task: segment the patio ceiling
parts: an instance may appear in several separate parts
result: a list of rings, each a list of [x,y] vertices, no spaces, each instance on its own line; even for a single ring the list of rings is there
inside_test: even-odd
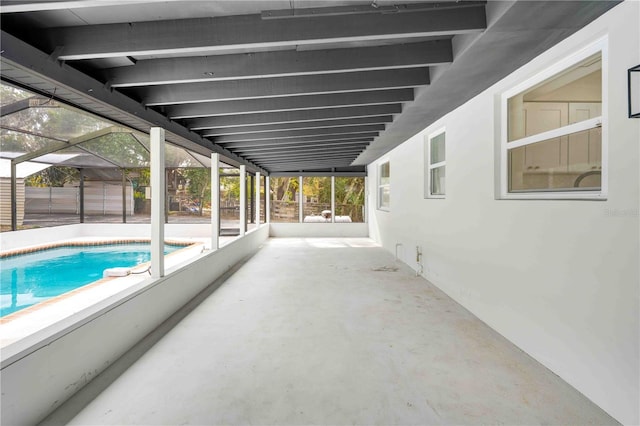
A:
[[[211,151],[219,152],[232,164],[247,164],[251,170],[272,173],[321,171],[363,171],[363,167],[617,4],[613,1],[520,1],[516,2],[454,1],[433,2],[351,1],[165,1],[142,0],[120,1],[2,1],[2,79],[72,104],[143,132],[156,124],[166,128],[169,141],[205,155]]]

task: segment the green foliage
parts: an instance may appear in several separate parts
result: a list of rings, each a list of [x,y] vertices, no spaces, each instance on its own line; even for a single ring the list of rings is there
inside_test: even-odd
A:
[[[336,204],[355,205],[364,206],[364,178],[362,177],[353,178],[341,177],[337,177],[335,182],[336,190]]]
[[[7,85],[1,84],[0,87],[0,104],[4,106],[20,100],[28,98],[34,95],[26,91]]]
[[[299,182],[297,177],[272,177],[270,180],[271,184],[271,188],[273,196],[274,201],[291,201],[295,200],[295,195],[298,191],[299,186]]]
[[[303,194],[305,198],[310,197],[313,199],[317,199],[319,203],[331,203],[331,182],[330,178],[324,177],[303,177]]]
[[[128,173],[129,179],[132,183],[134,194],[134,199],[140,200],[144,200],[146,197],[146,189],[144,189],[150,185],[150,168],[144,168],[142,169],[137,169],[135,172],[135,176],[130,172]]]
[[[77,169],[68,167],[50,167],[25,179],[25,185],[37,187],[62,187],[67,183],[75,182],[79,180],[79,173]]]
[[[205,203],[210,205],[211,197],[211,190],[210,169],[204,168],[189,168],[187,169],[178,169],[178,173],[182,175],[187,180],[187,184],[186,188],[188,193],[195,198],[198,203],[199,209],[199,213],[201,216]]]
[[[110,133],[80,144],[81,147],[89,151],[113,162],[122,167],[136,168],[139,167],[148,167],[149,163],[149,154],[130,132],[117,132],[115,133]]]
[[[240,181],[239,177],[232,177],[224,176],[220,178],[220,195],[221,199],[234,200],[239,200],[240,194]]]
[[[345,204],[364,205],[364,178],[336,177],[335,182],[336,204]],[[303,178],[303,191],[305,196],[317,198],[320,203],[331,203],[331,185],[329,177],[315,177],[311,176]],[[273,195],[275,201],[291,201],[295,200],[295,195],[298,190],[299,182],[298,177],[271,177],[271,188]]]

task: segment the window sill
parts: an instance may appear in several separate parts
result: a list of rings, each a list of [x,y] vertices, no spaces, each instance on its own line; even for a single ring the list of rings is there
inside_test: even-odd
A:
[[[595,201],[607,201],[607,196],[599,192],[595,193],[596,192],[524,192],[522,193],[512,193],[502,194],[495,199],[500,200],[572,200]]]

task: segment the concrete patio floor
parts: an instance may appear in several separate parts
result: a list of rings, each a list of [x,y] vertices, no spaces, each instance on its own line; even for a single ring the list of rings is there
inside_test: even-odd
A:
[[[618,423],[569,385],[506,340],[428,282],[394,260],[393,256],[368,239],[270,239],[257,253],[124,372],[120,375],[116,368],[107,369],[96,381],[111,384],[86,405],[81,401],[92,399],[90,388],[52,414],[43,424],[57,424],[70,419],[74,425],[101,424],[172,424],[276,424],[280,425],[343,424],[474,424],[614,424]]]

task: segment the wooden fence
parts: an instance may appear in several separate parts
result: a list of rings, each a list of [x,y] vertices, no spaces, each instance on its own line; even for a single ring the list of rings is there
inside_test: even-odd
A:
[[[271,220],[274,222],[292,222],[296,223],[299,221],[298,210],[298,201],[271,201]],[[335,209],[336,216],[349,216],[352,222],[364,222],[364,205],[336,204]],[[305,202],[303,205],[303,217],[315,215],[320,215],[322,211],[331,209],[330,203],[315,203]]]

